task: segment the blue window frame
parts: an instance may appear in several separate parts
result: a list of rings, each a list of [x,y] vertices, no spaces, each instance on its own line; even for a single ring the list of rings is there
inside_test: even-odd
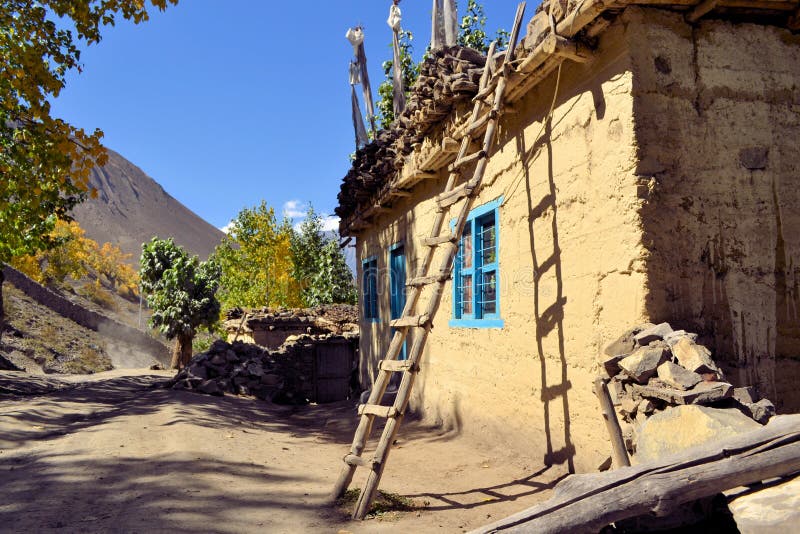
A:
[[[389,272],[390,278],[389,282],[390,292],[390,319],[396,319],[401,317],[406,303],[406,259],[404,245],[402,241],[393,245],[389,249]],[[403,360],[407,359],[407,354],[408,336],[397,359]]]
[[[502,201],[502,197],[494,201],[476,208],[470,212],[462,234],[454,264],[453,289],[453,316],[449,326],[485,328],[502,328],[503,322],[500,316],[499,287],[499,234],[498,230],[499,224],[498,209]]]
[[[379,320],[378,305],[378,272],[377,257],[371,257],[362,261],[362,306],[364,319],[375,322]]]

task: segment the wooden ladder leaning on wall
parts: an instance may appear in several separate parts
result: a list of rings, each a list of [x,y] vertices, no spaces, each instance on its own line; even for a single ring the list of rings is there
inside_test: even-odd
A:
[[[450,277],[459,242],[475,197],[479,191],[493,144],[499,118],[503,110],[506,77],[513,69],[514,54],[525,9],[525,2],[521,2],[518,6],[507,50],[500,58],[498,67],[494,69],[495,42],[490,47],[472,114],[461,140],[460,150],[453,164],[449,167],[450,173],[443,192],[437,198],[438,208],[430,235],[422,241],[428,247],[416,276],[409,281],[407,299],[402,315],[390,323],[395,331],[384,360],[380,361],[379,371],[367,403],[359,406],[360,419],[349,454],[344,457],[344,465],[331,496],[336,499],[344,495],[353,478],[356,468],[362,466],[370,469],[367,481],[361,492],[353,513],[353,519],[364,519],[375,496],[388,456],[406,409],[429,331],[441,300],[445,283]],[[362,457],[375,417],[388,418],[372,460]],[[379,405],[394,372],[402,372],[402,379],[393,406]],[[442,233],[446,213],[463,199],[453,230]],[[407,335],[412,328],[417,331],[407,360],[397,360]],[[424,287],[432,288],[424,313],[418,314],[414,310]],[[440,246],[446,247],[439,269],[433,276],[429,274],[435,251]],[[455,186],[465,167],[476,162],[472,178],[459,186]],[[472,143],[484,129],[483,144],[479,151],[467,154]]]

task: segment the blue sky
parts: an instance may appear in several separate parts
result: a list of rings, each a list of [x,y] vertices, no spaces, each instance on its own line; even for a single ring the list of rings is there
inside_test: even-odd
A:
[[[358,0],[271,2],[260,0],[183,0],[163,13],[154,12],[150,21],[137,26],[124,22],[106,29],[101,43],[83,49],[81,74],[73,73],[53,108],[53,114],[90,131],[100,127],[105,133],[104,144],[139,166],[171,194],[216,227],[222,227],[244,207],[256,206],[263,198],[272,207],[298,217],[309,201],[321,213],[332,214],[341,179],[349,168],[348,155],[354,151],[347,69],[353,50],[344,35],[348,27],[363,24],[373,94],[384,77],[380,64],[390,57],[391,33],[386,21],[391,0]],[[414,33],[414,56],[418,60],[429,42],[431,0],[402,0],[403,28]],[[484,0],[488,32],[511,27],[518,0]],[[533,15],[534,2],[529,2],[525,21]],[[466,6],[466,0],[459,0],[459,10]]]

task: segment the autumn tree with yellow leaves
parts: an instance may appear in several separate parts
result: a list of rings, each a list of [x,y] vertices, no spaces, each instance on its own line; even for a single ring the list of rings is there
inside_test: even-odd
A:
[[[106,155],[100,141],[103,134],[99,129],[89,133],[51,115],[51,102],[65,86],[67,74],[80,68],[81,47],[99,43],[103,26],[113,25],[118,17],[138,23],[148,20],[148,7],[145,0],[4,0],[0,6],[0,267],[13,258],[48,248],[54,244],[50,237],[57,219],[68,220],[70,210],[89,192],[88,179],[93,166],[105,163]],[[152,7],[161,10],[178,0],[149,0]],[[3,276],[0,268],[0,332],[3,324],[2,289]]]
[[[38,251],[34,254],[18,256],[12,259],[10,264],[41,284],[56,285],[63,283],[68,277],[76,281],[86,277],[94,278],[94,294],[101,290],[101,286],[105,286],[122,296],[131,299],[138,296],[139,275],[128,262],[132,255],[124,253],[118,246],[106,242],[101,246],[95,241],[85,236],[85,232],[76,221],[66,221],[58,220],[47,238],[52,243],[48,249]]]
[[[230,226],[227,234],[212,256],[222,269],[222,275],[218,297],[224,309],[238,306],[249,307],[272,306],[284,306],[293,307],[302,305],[301,287],[292,275],[293,269],[292,257],[290,249],[293,230],[289,219],[278,220],[274,210],[263,201],[257,206],[241,210]]]

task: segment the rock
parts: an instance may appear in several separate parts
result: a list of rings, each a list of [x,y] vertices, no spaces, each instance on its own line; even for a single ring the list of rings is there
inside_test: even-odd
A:
[[[711,353],[706,347],[697,344],[686,337],[682,338],[671,347],[673,355],[675,356],[681,366],[690,371],[700,374],[712,372],[713,373],[719,373],[719,370],[711,358]]]
[[[774,404],[767,399],[762,399],[754,403],[742,403],[740,408],[744,414],[761,424],[766,424],[772,416],[776,415],[776,410]]]
[[[634,385],[634,393],[644,398],[658,399],[674,405],[703,404],[710,404],[728,398],[732,395],[733,388],[731,384],[720,382],[700,382],[690,390],[685,391],[673,388],[656,386],[651,384],[645,385]]]
[[[739,152],[739,163],[745,168],[749,170],[758,170],[767,168],[769,151],[769,147],[759,146],[754,146],[741,149]]]
[[[668,350],[664,344],[654,344],[653,346],[641,347],[628,356],[619,361],[619,365],[623,372],[638,383],[646,383],[649,378],[656,374],[658,366],[668,358]]]
[[[221,396],[223,395],[223,391],[215,380],[205,380],[199,384],[196,388],[199,391],[210,395]]]
[[[191,365],[187,368],[187,376],[204,380],[208,378],[208,373],[207,368],[201,365],[195,363]]]
[[[261,377],[261,383],[268,386],[278,386],[283,380],[279,375],[273,374],[266,374]]]
[[[621,381],[617,380],[611,380],[608,384],[609,393],[611,397],[613,406],[619,406],[623,397],[624,393],[624,389]]]
[[[668,323],[664,322],[643,330],[634,337],[635,340],[639,346],[646,346],[654,341],[663,340],[665,336],[666,336],[673,332],[672,328]]]
[[[649,399],[642,399],[639,403],[637,407],[637,412],[642,413],[648,415],[652,414],[655,410],[655,404]]]
[[[721,409],[704,406],[675,406],[667,409],[648,418],[639,429],[635,459],[638,463],[656,460],[668,454],[676,453],[691,447],[761,428],[759,424],[735,409]]]
[[[678,330],[671,333],[664,337],[664,341],[671,346],[678,342],[682,338],[687,338],[693,342],[696,342],[698,335],[694,333],[688,333],[684,330]]]
[[[603,365],[609,377],[613,377],[620,372],[619,361],[633,352],[637,347],[634,336],[643,330],[655,326],[650,323],[647,323],[637,326],[627,331],[615,341],[605,348],[604,353],[607,357],[603,361]]]
[[[743,404],[752,404],[756,403],[759,399],[754,387],[750,386],[745,387],[734,388],[733,395],[732,395],[735,400]]]
[[[670,361],[666,361],[657,367],[657,372],[658,378],[666,384],[672,387],[683,390],[688,390],[703,380],[699,374],[689,371],[681,366],[673,363]]]
[[[745,490],[743,495],[731,495],[728,505],[740,534],[787,534],[797,531],[797,527],[800,523],[800,475],[777,484],[764,487],[755,491]]]
[[[630,397],[623,397],[621,404],[620,412],[630,420],[635,416],[639,402],[635,400]]]

